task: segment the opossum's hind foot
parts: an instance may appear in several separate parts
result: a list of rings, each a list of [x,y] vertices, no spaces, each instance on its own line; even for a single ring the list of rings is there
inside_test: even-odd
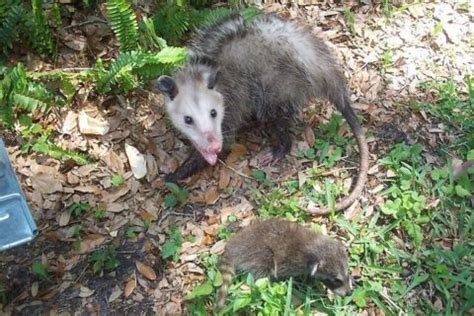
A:
[[[290,152],[291,148],[291,135],[290,137],[288,122],[281,120],[274,122],[273,126],[272,131],[275,135],[277,139],[277,145],[272,148],[271,151],[259,155],[258,159],[260,166],[265,166],[276,163],[282,159],[286,154]]]
[[[280,145],[275,147],[268,151],[266,151],[260,154],[257,159],[260,166],[266,166],[273,165],[280,161],[289,152],[291,148],[291,143],[288,149],[287,147]]]

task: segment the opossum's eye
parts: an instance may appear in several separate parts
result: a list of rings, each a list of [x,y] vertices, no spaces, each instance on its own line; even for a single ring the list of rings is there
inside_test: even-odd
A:
[[[184,119],[185,123],[189,125],[193,124],[193,120],[192,117],[188,116],[185,116]]]
[[[214,109],[213,108],[210,112],[211,117],[214,118],[217,116],[217,111]]]

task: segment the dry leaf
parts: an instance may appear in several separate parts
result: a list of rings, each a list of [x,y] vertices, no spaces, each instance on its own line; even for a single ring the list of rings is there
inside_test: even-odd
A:
[[[36,297],[38,293],[39,286],[38,282],[34,282],[31,287],[31,293],[32,297]]]
[[[59,221],[59,225],[60,227],[64,227],[64,226],[68,225],[71,215],[71,213],[67,211],[63,211],[60,216]]]
[[[226,240],[221,240],[219,241],[213,245],[211,249],[210,248],[210,253],[213,254],[221,254],[225,251],[224,250],[226,244]]]
[[[84,286],[80,286],[80,288],[79,297],[84,298],[88,297],[94,294],[94,290],[89,289],[89,288]]]
[[[219,183],[218,185],[219,189],[223,189],[227,188],[230,182],[231,174],[230,170],[226,167],[221,167],[220,172],[219,179]]]
[[[109,297],[108,300],[109,303],[114,301],[121,296],[123,292],[120,288],[116,287],[115,287],[113,291]]]
[[[104,242],[106,238],[104,236],[96,234],[90,234],[86,239],[81,242],[79,251],[77,251],[81,254],[87,253],[93,250]]]
[[[147,171],[146,163],[145,158],[136,148],[130,145],[126,144],[125,145],[125,151],[128,158],[131,169],[133,174],[136,179],[140,179],[144,177],[146,175]]]
[[[136,261],[136,266],[139,272],[148,279],[151,280],[156,280],[157,277],[155,271],[150,267],[144,264],[139,261]]]
[[[59,192],[63,191],[63,187],[60,180],[50,174],[40,173],[41,174],[37,174],[31,178],[31,182],[32,186],[35,190],[37,190],[43,194],[50,194],[55,192]]]
[[[125,298],[126,298],[131,295],[136,287],[137,283],[135,275],[134,277],[133,275],[127,283],[125,287],[124,294]]]
[[[219,198],[219,194],[216,187],[211,187],[206,191],[205,196],[205,200],[206,204],[211,205],[213,205]]]
[[[77,128],[77,119],[78,115],[74,112],[73,111],[69,111],[66,116],[65,118],[61,129],[61,133],[66,134],[72,134]]]
[[[79,113],[79,126],[80,132],[83,134],[98,135],[106,135],[109,130],[109,125],[106,121],[93,118],[89,116],[84,112]]]
[[[229,155],[227,156],[226,161],[227,164],[232,164],[239,160],[240,158],[241,157],[246,154],[247,151],[245,146],[241,144],[233,144],[231,148],[231,151]]]
[[[304,137],[306,142],[309,147],[313,147],[315,142],[315,137],[313,129],[309,126],[305,129],[304,133]]]

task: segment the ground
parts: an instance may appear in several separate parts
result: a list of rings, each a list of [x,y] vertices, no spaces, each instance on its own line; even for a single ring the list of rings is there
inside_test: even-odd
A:
[[[472,155],[473,90],[470,84],[474,61],[472,11],[467,2],[395,4],[390,2],[374,5],[325,1],[314,5],[301,4],[296,7],[268,3],[265,9],[306,24],[331,47],[344,69],[354,106],[368,135],[371,161],[367,186],[359,200],[343,213],[320,217],[311,216],[304,211],[309,207],[328,202],[333,194],[346,195],[357,170],[358,154],[350,130],[331,105],[318,100],[308,106],[292,131],[294,142],[291,154],[272,167],[260,167],[255,156],[269,147],[270,140],[258,127],[242,133],[227,160],[194,176],[186,182],[183,189],[165,185],[162,178],[186,158],[189,147],[167,121],[161,96],[141,88],[125,95],[96,96],[85,86],[70,108],[55,109],[44,121],[54,129],[56,144],[69,149],[86,151],[94,163],[78,166],[33,153],[26,154],[21,151],[22,140],[12,131],[2,131],[10,157],[39,229],[39,235],[31,244],[0,253],[0,311],[5,314],[116,313],[173,315],[186,313],[199,314],[212,308],[213,287],[206,293],[197,293],[192,301],[183,297],[208,279],[216,285],[215,262],[231,233],[261,217],[282,216],[341,239],[349,246],[351,272],[359,281],[353,294],[348,298],[327,297],[324,290],[307,289],[298,281],[294,287],[295,297],[285,300],[292,283],[256,284],[244,277],[233,288],[229,306],[241,304],[245,313],[301,314],[338,313],[372,315],[418,313],[468,314],[474,312],[472,195],[461,190],[469,190],[469,174],[456,175],[460,165]],[[38,70],[84,66],[87,47],[74,48],[70,41],[84,38],[85,30],[69,29],[62,39],[68,48],[61,50],[56,63],[49,63],[36,56],[28,58],[27,69]],[[106,119],[111,129],[103,136],[85,136],[77,129],[77,114],[83,111],[91,116]],[[133,146],[144,155],[148,169],[146,176],[139,181],[133,176],[125,150],[125,144]],[[113,39],[104,35],[102,56],[113,50]]]

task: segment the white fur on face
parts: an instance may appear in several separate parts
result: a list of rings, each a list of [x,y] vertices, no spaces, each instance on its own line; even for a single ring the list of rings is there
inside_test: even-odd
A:
[[[178,93],[174,99],[167,102],[166,108],[172,122],[178,130],[180,130],[193,144],[211,166],[217,162],[217,155],[223,147],[222,124],[224,116],[224,111],[223,98],[221,94],[213,89],[210,89],[200,81],[190,81],[178,84]],[[192,124],[188,124],[184,121],[187,115],[193,120]],[[216,111],[216,116],[212,118],[211,113],[212,109]]]

